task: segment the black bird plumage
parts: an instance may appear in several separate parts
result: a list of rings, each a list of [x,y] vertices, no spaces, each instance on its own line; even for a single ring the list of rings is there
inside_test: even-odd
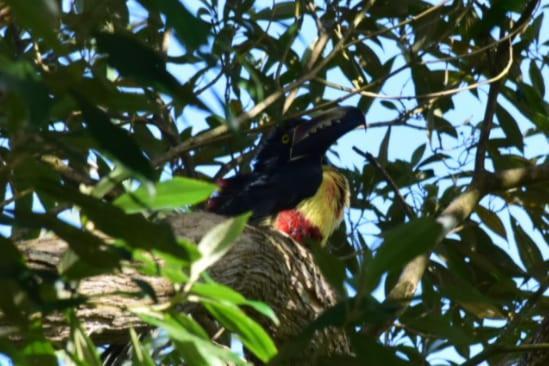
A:
[[[281,211],[295,207],[301,201],[315,194],[322,181],[322,160],[329,147],[342,135],[365,122],[362,112],[355,107],[336,107],[309,120],[303,119],[293,119],[284,121],[274,128],[259,149],[251,173],[239,175],[220,181],[220,192],[209,201],[209,210],[224,215],[232,216],[248,211],[253,211],[252,220],[258,220],[273,215]]]

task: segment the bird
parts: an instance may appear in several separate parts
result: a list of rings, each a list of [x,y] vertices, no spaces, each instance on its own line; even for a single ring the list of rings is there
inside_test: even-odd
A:
[[[234,216],[251,211],[251,222],[263,226],[269,226],[302,244],[324,246],[332,233],[336,230],[343,220],[344,209],[350,205],[350,188],[347,178],[334,167],[325,163],[325,155],[331,145],[348,132],[362,125],[366,127],[365,117],[358,108],[339,106],[323,112],[310,119],[296,118],[282,121],[269,133],[258,149],[250,173],[239,174],[218,181],[219,189],[208,201],[206,207],[208,211],[227,216]]]

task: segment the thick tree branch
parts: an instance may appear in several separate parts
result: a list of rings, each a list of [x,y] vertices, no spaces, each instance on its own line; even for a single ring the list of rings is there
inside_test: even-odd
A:
[[[268,331],[279,348],[302,331],[306,325],[315,319],[325,310],[335,305],[338,301],[336,293],[323,277],[309,250],[276,232],[266,229],[248,227],[228,253],[209,270],[210,274],[218,281],[235,289],[248,298],[262,301],[270,305],[280,320],[279,326],[258,315],[253,315]],[[164,278],[143,276],[128,264],[120,273],[87,278],[78,285],[77,293],[90,299],[77,309],[77,316],[96,343],[120,344],[128,342],[128,328],[143,329],[149,327],[130,311],[132,307],[154,304],[151,298],[143,298],[140,283],[146,282],[154,291],[159,303],[168,302],[176,293],[170,282]],[[31,268],[54,271],[68,248],[68,244],[57,238],[48,238],[21,243],[19,247]],[[350,345],[343,329],[327,328],[316,332],[311,342],[294,360],[295,364],[306,365],[315,357],[349,353]],[[198,212],[189,214],[173,216],[168,220],[177,235],[196,242],[214,225],[225,219],[212,214]],[[44,318],[45,331],[53,341],[64,342],[69,334],[66,319],[60,314]],[[8,319],[0,319],[0,332],[10,328]]]

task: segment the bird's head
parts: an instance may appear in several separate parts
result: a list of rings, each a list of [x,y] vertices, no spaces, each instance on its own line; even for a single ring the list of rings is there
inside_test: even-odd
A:
[[[332,144],[349,131],[361,125],[365,125],[365,118],[361,111],[354,107],[337,107],[317,115],[309,120],[301,119],[295,119],[284,121],[273,130],[261,148],[256,158],[255,169],[261,169],[265,167],[275,166],[304,158],[312,158],[317,157],[321,159]]]

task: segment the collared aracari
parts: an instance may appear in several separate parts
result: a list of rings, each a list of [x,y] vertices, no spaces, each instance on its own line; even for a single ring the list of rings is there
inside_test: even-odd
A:
[[[219,181],[220,191],[209,200],[207,206],[210,211],[220,214],[230,216],[252,211],[252,221],[270,225],[301,243],[316,243],[325,244],[328,238],[343,220],[343,209],[349,205],[350,191],[347,179],[333,168],[323,164],[324,155],[332,144],[339,138],[359,125],[365,125],[364,115],[359,109],[351,107],[336,107],[309,120],[303,119],[292,119],[284,121],[274,128],[259,149],[251,173],[238,175]]]

